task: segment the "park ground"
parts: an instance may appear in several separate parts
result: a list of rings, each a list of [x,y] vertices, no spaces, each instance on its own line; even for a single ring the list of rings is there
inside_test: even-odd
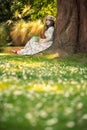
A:
[[[32,56],[22,56],[14,55],[10,53],[6,52],[2,53],[1,51],[0,56],[0,130],[87,130],[87,54],[75,54],[67,56],[60,57],[60,56],[56,57],[55,55],[51,54],[46,54],[42,53]]]

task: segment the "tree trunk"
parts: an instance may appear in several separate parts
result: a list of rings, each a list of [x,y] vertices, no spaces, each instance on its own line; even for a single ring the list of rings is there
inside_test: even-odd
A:
[[[80,52],[87,52],[87,0],[77,0],[81,3],[79,3],[80,12],[79,10],[80,14],[80,22],[79,35],[79,42],[80,48]]]
[[[66,52],[72,54],[70,53],[81,52],[87,52],[87,0],[57,0],[57,6],[58,10],[57,12],[56,27],[55,34],[54,43],[53,47],[55,51],[56,47],[58,50]]]

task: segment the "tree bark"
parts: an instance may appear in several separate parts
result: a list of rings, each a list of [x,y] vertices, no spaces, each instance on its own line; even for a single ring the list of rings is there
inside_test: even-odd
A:
[[[81,52],[87,52],[87,0],[57,0],[57,6],[58,10],[57,12],[56,27],[55,34],[54,43],[53,47],[55,51],[56,47],[58,50],[66,52],[72,54],[70,53]]]
[[[80,22],[79,35],[79,42],[80,48],[80,52],[87,52],[87,0],[77,0],[81,3],[79,3],[80,11],[79,10],[80,14]]]

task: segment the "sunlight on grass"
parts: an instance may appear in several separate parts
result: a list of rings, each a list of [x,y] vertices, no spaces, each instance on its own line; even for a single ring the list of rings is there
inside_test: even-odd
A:
[[[37,67],[45,65],[43,64],[45,63],[39,62],[40,63],[35,62],[25,63],[27,62],[18,61],[14,62],[16,61],[9,61],[9,64],[16,64],[16,66],[21,66],[18,68],[23,67]]]
[[[78,130],[76,129],[82,130],[86,130],[87,126],[87,70],[86,57],[84,62],[80,62],[82,61],[82,56],[78,58],[74,57],[66,57],[63,59],[57,58],[53,56],[55,55],[44,55],[32,57],[26,56],[5,55],[1,55],[0,58],[0,129],[3,130],[37,130]]]
[[[59,55],[58,53],[54,53],[56,54],[51,54],[44,56],[49,59],[53,59],[60,56]]]
[[[60,94],[62,94],[62,89],[58,87],[58,85],[54,85],[54,83],[51,87],[50,83],[48,84],[43,83],[42,85],[37,83],[38,84],[33,84],[33,86],[28,88],[30,89],[28,90],[32,90],[38,92],[54,92]],[[61,85],[59,85],[59,86],[60,86]]]
[[[0,91],[2,89],[6,89],[7,87],[7,82],[6,84],[4,83],[0,83]]]
[[[0,56],[8,55],[12,55],[9,53],[0,53]]]

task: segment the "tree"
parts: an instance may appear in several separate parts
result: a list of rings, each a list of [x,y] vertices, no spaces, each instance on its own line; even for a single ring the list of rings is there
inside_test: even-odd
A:
[[[4,0],[6,1],[0,0],[0,22],[6,21],[6,20],[11,18],[12,14],[11,9],[12,0]]]
[[[54,42],[53,49],[61,52],[61,51],[70,53],[81,52],[87,52],[87,0],[57,0],[57,9],[58,7],[57,13],[56,26]]]

